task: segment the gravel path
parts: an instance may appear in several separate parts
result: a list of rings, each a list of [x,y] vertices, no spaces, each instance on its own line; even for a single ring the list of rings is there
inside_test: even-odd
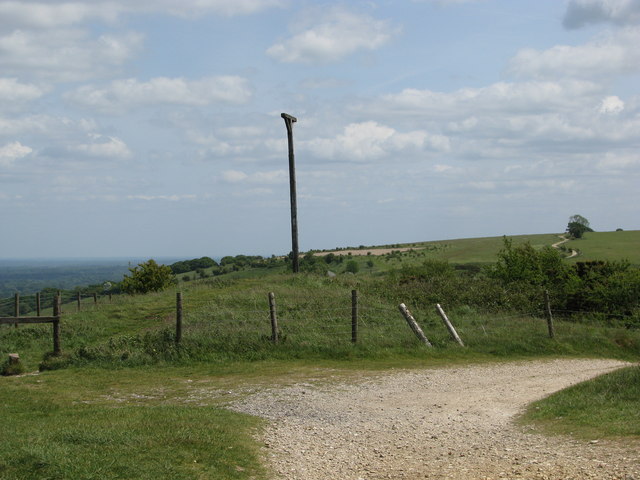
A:
[[[626,365],[622,362],[607,360],[552,360],[457,367],[363,375],[358,380],[347,383],[300,384],[258,392],[233,405],[233,409],[267,418],[271,421],[264,434],[265,457],[278,478],[296,480],[455,479],[611,479],[640,480],[639,443],[622,444],[594,439],[589,441],[539,435],[529,427],[516,426],[512,420],[528,403],[570,385]]]

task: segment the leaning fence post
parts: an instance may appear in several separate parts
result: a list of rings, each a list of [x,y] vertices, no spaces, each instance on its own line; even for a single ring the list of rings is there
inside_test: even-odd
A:
[[[461,346],[464,347],[464,343],[458,335],[453,325],[452,325],[444,311],[440,305],[441,304],[436,304],[436,309],[442,319],[452,338],[454,340]]]
[[[399,305],[399,309],[402,314],[407,322],[414,333],[423,343],[429,347],[432,347],[432,345],[427,338],[405,305],[403,303]]]
[[[552,313],[551,308],[550,299],[548,290],[544,290],[545,309],[545,313],[547,321],[549,336],[549,338],[554,338],[555,336]]]
[[[276,308],[275,295],[272,291],[268,294],[270,313],[270,318],[271,322],[272,334],[271,339],[274,344],[277,344],[279,340],[278,337],[278,328]]]
[[[352,336],[351,340],[354,345],[357,341],[358,327],[358,294],[357,290],[352,290],[352,331]]]
[[[183,306],[182,293],[177,291],[176,298],[176,330],[175,343],[180,344],[182,336],[182,330],[183,310]]]

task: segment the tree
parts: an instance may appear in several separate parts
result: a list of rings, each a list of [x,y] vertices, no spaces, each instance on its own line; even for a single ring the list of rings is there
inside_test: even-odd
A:
[[[513,240],[504,236],[503,240],[504,246],[498,254],[498,260],[489,270],[489,275],[500,280],[506,285],[516,282],[522,282],[532,285],[548,287],[563,282],[567,275],[568,268],[559,252],[550,246],[546,246],[539,250],[534,249],[529,242],[517,246],[513,246]]]
[[[566,230],[572,237],[577,239],[582,238],[585,232],[594,232],[590,227],[589,222],[585,217],[576,214],[570,217],[568,225]]]
[[[163,265],[158,265],[152,258],[146,262],[139,264],[133,268],[129,268],[130,276],[125,275],[121,283],[121,288],[123,292],[130,294],[144,293],[161,291],[174,284],[174,277],[170,267]]]
[[[354,274],[359,272],[359,265],[356,260],[349,260],[346,265],[346,272],[349,272]]]

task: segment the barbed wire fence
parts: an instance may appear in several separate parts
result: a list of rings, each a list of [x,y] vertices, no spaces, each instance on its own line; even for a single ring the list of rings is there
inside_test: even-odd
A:
[[[177,321],[180,314],[185,341],[203,342],[213,345],[229,342],[247,342],[279,343],[308,348],[331,348],[353,344],[382,348],[416,345],[416,338],[403,320],[397,305],[391,305],[378,296],[344,289],[321,297],[312,295],[309,291],[279,293],[275,296],[276,328],[274,333],[273,313],[270,308],[268,293],[229,293],[221,291],[212,292],[209,296],[189,291],[183,299],[180,313],[169,306],[163,308],[163,318],[170,322],[172,317]],[[620,315],[588,311],[552,310],[541,302],[541,308],[527,312],[503,314],[480,312],[459,312],[453,307],[451,318],[460,336],[467,345],[473,345],[474,339],[507,334],[513,326],[527,327],[532,335],[553,337],[549,315],[557,315],[563,319],[583,315],[620,321]],[[103,308],[123,300],[116,296],[67,292],[61,299],[64,315]],[[412,308],[417,321],[435,346],[443,346],[451,341],[435,309],[423,306]],[[34,294],[16,298],[0,298],[0,308],[13,309],[18,301],[18,309],[37,298]],[[42,299],[42,310],[52,308],[53,299]],[[35,315],[34,309],[26,314]],[[354,293],[358,296],[354,305]],[[465,319],[458,325],[458,319]]]

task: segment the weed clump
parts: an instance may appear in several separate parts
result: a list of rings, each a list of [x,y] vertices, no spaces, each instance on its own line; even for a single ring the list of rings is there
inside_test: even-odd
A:
[[[25,368],[20,359],[16,354],[11,354],[8,359],[4,362],[0,368],[0,374],[3,376],[8,376],[19,375],[25,373]]]

